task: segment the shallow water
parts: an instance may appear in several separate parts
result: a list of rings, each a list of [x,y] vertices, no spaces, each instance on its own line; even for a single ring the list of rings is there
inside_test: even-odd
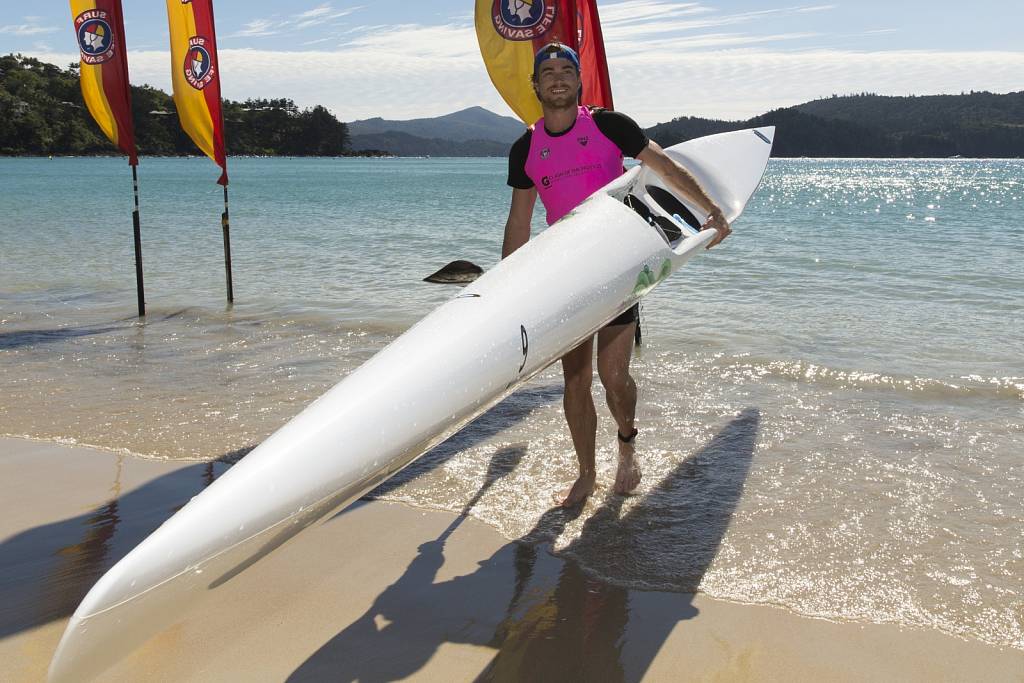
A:
[[[1024,290],[1024,162],[966,160],[773,160],[765,181],[728,243],[691,263],[644,301],[644,344],[633,364],[641,395],[639,418],[645,478],[637,497],[607,499],[614,466],[614,426],[600,407],[599,478],[604,487],[582,516],[553,533],[556,549],[578,558],[587,569],[621,585],[689,590],[831,618],[919,625],[1024,650],[1024,508],[1020,494],[1024,468],[1024,321],[1020,303]],[[144,159],[140,171],[148,317],[135,319],[128,168],[114,159],[0,160],[0,433],[91,444],[162,458],[206,459],[245,452],[456,290],[419,281],[447,261],[465,257],[487,267],[497,259],[507,200],[502,160],[233,160],[231,198],[236,307],[226,311],[218,217],[221,199],[211,164],[199,159]],[[461,511],[485,481],[498,453],[517,452],[516,466],[483,494],[471,512],[511,539],[538,532],[554,491],[573,477],[574,460],[560,405],[560,373],[553,367],[376,493],[422,507]]]

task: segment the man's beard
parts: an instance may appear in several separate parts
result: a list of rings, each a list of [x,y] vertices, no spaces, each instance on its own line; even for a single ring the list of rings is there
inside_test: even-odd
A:
[[[568,91],[564,94],[560,95],[538,94],[538,98],[543,106],[553,109],[565,109],[577,107],[578,102],[578,91]]]

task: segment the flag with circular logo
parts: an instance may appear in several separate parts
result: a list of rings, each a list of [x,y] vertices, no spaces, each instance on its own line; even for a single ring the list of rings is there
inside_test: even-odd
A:
[[[217,182],[224,186],[228,183],[221,102],[220,74],[217,53],[212,0],[166,0],[170,34],[173,92],[175,104],[182,127],[201,150],[221,167],[222,173]]]
[[[130,90],[122,13],[120,0],[70,0],[70,8],[80,53],[80,84],[84,100],[88,110],[108,139],[129,157],[130,166],[138,164],[132,117]]]
[[[511,109],[529,126],[541,118],[541,108],[531,84],[534,54],[546,43],[558,41],[576,50],[580,57],[583,92],[581,102],[612,109],[611,90],[600,23],[595,0],[476,0],[475,15],[476,32],[482,56],[492,82]]]

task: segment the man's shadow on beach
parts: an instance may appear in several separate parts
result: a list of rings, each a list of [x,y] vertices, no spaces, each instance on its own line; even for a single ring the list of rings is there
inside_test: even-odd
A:
[[[754,452],[760,417],[758,409],[748,408],[723,428],[703,449],[681,463],[623,515],[624,497],[609,495],[586,521],[578,538],[555,556],[544,550],[585,508],[548,510],[527,535],[500,548],[473,573],[435,584],[444,562],[444,543],[488,488],[514,468],[525,452],[521,447],[496,451],[482,489],[438,539],[424,543],[405,573],[379,596],[366,613],[326,643],[289,677],[289,682],[329,680],[388,681],[404,678],[422,669],[444,643],[472,644],[498,650],[477,681],[534,680],[634,681],[642,678],[676,624],[697,615],[691,595],[713,561],[741,495]],[[650,565],[664,567],[666,552],[676,569],[662,581],[692,592],[667,595],[630,590],[589,574],[573,557],[584,557],[587,565],[614,576],[615,569],[657,584],[658,577],[644,574]]]
[[[522,387],[508,396],[495,406],[476,418],[460,430],[416,460],[403,470],[366,494],[366,498],[373,499],[390,492],[408,481],[436,468],[457,455],[495,436],[501,432],[529,418],[536,410],[560,400],[564,394],[562,382]]]

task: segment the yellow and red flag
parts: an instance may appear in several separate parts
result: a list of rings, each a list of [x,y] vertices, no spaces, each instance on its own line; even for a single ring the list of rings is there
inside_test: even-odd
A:
[[[217,182],[223,186],[228,184],[221,103],[220,75],[217,54],[212,0],[166,0],[169,23],[174,100],[182,127],[201,150],[221,167],[222,173]]]
[[[80,51],[80,82],[83,98],[90,113],[110,141],[128,156],[130,165],[137,166],[137,152],[135,143],[122,12],[120,0],[70,0],[70,7]]]
[[[508,105],[526,124],[531,125],[541,117],[541,108],[531,85],[534,55],[545,44],[558,41],[574,49],[580,57],[583,92],[580,103],[612,108],[612,96],[602,33],[595,0],[476,0],[475,21],[479,45],[490,78]]]

